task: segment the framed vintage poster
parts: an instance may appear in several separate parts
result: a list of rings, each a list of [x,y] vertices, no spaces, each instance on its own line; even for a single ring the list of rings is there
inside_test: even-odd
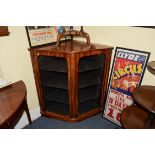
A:
[[[149,52],[140,51],[136,50],[123,48],[119,47],[116,47],[114,59],[108,89],[107,95],[103,116],[104,117],[120,126],[121,126],[120,121],[120,115],[122,111],[124,108],[133,104],[132,93],[135,88],[139,85],[140,85],[145,71],[150,54]]]
[[[62,33],[63,29],[68,30],[70,29],[70,26],[26,26],[26,30],[29,42],[30,47],[33,48],[31,47],[36,47],[48,44],[53,43],[57,41],[57,35],[58,33]]]

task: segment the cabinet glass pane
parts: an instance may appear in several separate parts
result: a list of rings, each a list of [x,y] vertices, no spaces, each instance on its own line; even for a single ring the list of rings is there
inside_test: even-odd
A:
[[[68,115],[69,111],[68,92],[68,80],[67,67],[67,63],[65,59],[63,58],[58,58],[46,56],[39,56],[38,61],[40,73],[41,85],[43,93],[44,101],[46,109],[46,111],[51,112],[57,113],[59,114]]]
[[[100,95],[102,79],[103,71],[105,56],[103,55],[96,55],[98,56],[93,56],[85,57],[81,58],[79,62],[79,87],[78,106],[79,114],[90,111],[96,108],[99,108],[98,99]]]

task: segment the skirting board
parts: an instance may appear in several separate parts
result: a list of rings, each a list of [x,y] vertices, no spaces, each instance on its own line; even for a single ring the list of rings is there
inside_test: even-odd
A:
[[[24,111],[23,115],[15,127],[15,129],[19,129],[23,128],[27,125],[29,124],[27,116],[25,112]],[[42,115],[40,113],[40,108],[38,107],[34,109],[35,110],[30,111],[31,120],[33,121]]]

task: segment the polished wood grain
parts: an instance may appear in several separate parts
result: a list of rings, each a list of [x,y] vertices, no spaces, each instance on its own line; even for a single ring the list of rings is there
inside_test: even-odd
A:
[[[21,117],[24,111],[26,111],[27,116],[30,124],[31,122],[30,114],[29,112],[26,99],[26,89],[25,85],[23,81],[19,81],[17,82],[12,84],[6,87],[0,89],[0,128],[13,128],[17,123]]]
[[[143,109],[136,105],[131,105],[133,106],[130,106],[124,109],[121,114],[121,123],[123,128],[128,129],[146,129],[151,128],[149,129],[155,128],[155,118],[152,123],[148,128],[148,123],[147,125],[149,113],[144,109]]]
[[[155,61],[152,61],[148,63],[147,66],[148,71],[154,75],[155,75]]]
[[[90,44],[89,46],[86,42],[76,41],[67,41],[59,44],[59,48],[58,49],[56,45],[50,45],[37,48],[30,49],[31,58],[33,70],[39,99],[40,108],[42,116],[59,119],[64,121],[71,122],[77,122],[92,116],[100,112],[102,112],[103,108],[103,102],[105,99],[109,73],[111,58],[113,48],[114,47],[95,44]],[[64,115],[52,112],[47,111],[46,109],[41,81],[38,59],[41,56],[54,57],[58,58],[65,59],[67,63],[68,79],[68,83],[69,105],[69,111],[68,115]],[[105,55],[105,62],[103,68],[103,77],[101,86],[101,90],[98,103],[99,107],[87,112],[80,114],[79,115],[78,106],[79,106],[78,102],[78,97],[79,89],[78,91],[79,81],[78,75],[79,73],[79,62],[81,58],[83,58],[91,56],[101,55]]]
[[[104,45],[96,44],[91,43],[91,45],[87,45],[86,42],[79,41],[75,41],[76,40],[72,41],[68,41],[60,43],[60,46],[58,50],[55,45],[49,45],[37,48],[29,49],[35,51],[36,51],[40,52],[38,51],[46,52],[46,56],[47,55],[54,52],[56,56],[59,53],[65,53],[63,54],[72,53],[77,53],[79,52],[84,53],[89,51],[100,50],[113,49],[113,47]]]
[[[134,103],[135,101],[136,105],[133,105],[128,107],[124,109],[121,115],[121,123],[124,128],[129,129],[144,129],[155,128],[155,87],[153,86],[143,85],[136,88],[135,89],[132,95],[133,95]]]
[[[155,88],[154,86],[142,85],[144,86],[140,86],[136,88],[135,89],[133,93],[133,97],[137,104],[139,105],[148,111],[154,113],[155,115]]]
[[[72,40],[74,36],[83,37],[81,38],[86,38],[88,46],[89,44],[90,46],[90,38],[88,34],[83,30],[83,26],[81,26],[81,30],[80,31],[71,29],[72,30],[66,31],[65,28],[63,32],[58,34],[57,37],[57,44],[56,45],[58,49],[59,47],[59,46],[61,38],[68,37],[66,36],[71,36]]]
[[[9,35],[8,26],[0,26],[0,37],[3,36],[8,36]]]

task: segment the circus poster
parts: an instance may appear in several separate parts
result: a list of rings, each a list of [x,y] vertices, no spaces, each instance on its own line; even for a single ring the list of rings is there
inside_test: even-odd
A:
[[[137,86],[141,84],[142,80],[146,67],[150,54],[149,52],[140,51],[136,50],[123,48],[117,47],[115,53],[112,70],[111,73],[110,80],[108,88],[107,97],[103,114],[103,118],[104,117],[120,126],[121,126],[120,120],[120,116],[123,109],[133,104],[132,93]]]

